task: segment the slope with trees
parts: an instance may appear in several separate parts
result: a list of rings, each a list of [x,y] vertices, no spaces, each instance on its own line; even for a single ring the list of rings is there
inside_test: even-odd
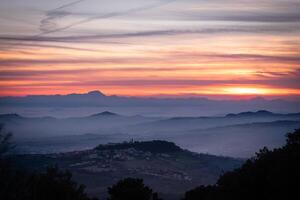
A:
[[[296,129],[295,132],[287,134],[287,140],[286,145],[281,148],[275,149],[271,151],[266,148],[262,149],[253,159],[249,159],[246,163],[239,168],[231,172],[226,173],[220,177],[216,185],[210,186],[201,186],[185,193],[184,200],[219,200],[224,199],[237,200],[244,199],[242,200],[265,199],[299,199],[300,183],[300,129]]]

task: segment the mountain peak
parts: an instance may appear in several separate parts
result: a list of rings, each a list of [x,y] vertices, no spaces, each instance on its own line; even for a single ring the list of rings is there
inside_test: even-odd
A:
[[[266,101],[266,99],[265,98],[261,96],[256,96],[258,97],[255,97],[249,100],[254,101]]]
[[[275,114],[271,112],[266,110],[260,110],[255,113],[257,114]]]
[[[118,114],[107,111],[105,111],[103,112],[91,115],[92,117],[103,116],[118,116]]]
[[[0,118],[21,118],[21,116],[15,113],[11,113],[13,114],[0,114]]]
[[[91,91],[87,93],[87,95],[94,96],[105,96],[103,93],[97,90],[93,90],[95,91]]]
[[[259,110],[256,112],[243,112],[236,114],[231,113],[226,115],[226,117],[235,117],[240,116],[238,117],[245,116],[262,116],[271,115],[275,114],[271,112],[266,110]]]

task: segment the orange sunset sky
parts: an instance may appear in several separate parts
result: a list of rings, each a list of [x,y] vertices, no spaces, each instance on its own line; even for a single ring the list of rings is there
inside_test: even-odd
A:
[[[103,0],[54,0],[50,1],[38,0],[0,0],[0,96],[14,96],[38,94],[56,94],[81,93],[92,90],[99,90],[109,95],[143,96],[180,95],[195,95],[212,97],[243,96],[287,97],[300,95],[300,0],[130,0],[117,0],[113,1]]]

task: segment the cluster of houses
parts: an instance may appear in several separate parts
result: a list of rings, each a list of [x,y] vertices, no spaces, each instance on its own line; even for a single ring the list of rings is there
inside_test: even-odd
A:
[[[140,174],[154,176],[167,179],[178,180],[190,181],[192,180],[185,172],[172,170],[167,168],[163,169],[159,166],[155,168],[155,165],[148,164],[152,161],[161,160],[169,160],[173,159],[171,154],[162,153],[156,154],[146,151],[141,151],[134,148],[130,148],[126,149],[102,150],[93,150],[72,152],[65,154],[58,154],[52,155],[52,157],[61,158],[67,157],[74,162],[69,162],[68,168],[82,171],[86,173],[92,173],[113,172],[122,170],[126,171],[130,174]],[[122,168],[122,163],[135,163],[135,161],[140,161],[144,164],[132,164]]]

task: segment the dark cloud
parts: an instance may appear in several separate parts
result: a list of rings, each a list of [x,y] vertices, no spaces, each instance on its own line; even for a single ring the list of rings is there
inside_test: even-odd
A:
[[[126,57],[108,57],[104,58],[80,58],[82,59],[76,58],[72,58],[42,59],[0,59],[0,67],[7,67],[11,66],[15,67],[24,66],[48,65],[63,65],[70,64],[68,65],[85,64],[89,64],[96,65],[105,64],[116,63],[120,64],[121,63],[125,64],[126,63],[130,64],[135,63],[135,64],[140,63],[145,63],[152,62],[156,59],[154,58],[146,58]]]
[[[0,59],[0,67],[15,66],[13,67],[22,66],[49,65],[75,64],[92,64],[97,65],[111,63],[118,64],[123,63],[132,64],[132,63],[136,64],[155,63],[159,61],[169,63],[194,59],[197,59],[197,63],[201,62],[206,63],[211,60],[226,61],[230,60],[237,61],[250,61],[254,62],[256,61],[260,61],[279,63],[283,63],[300,64],[300,55],[288,56],[278,56],[255,54],[208,54],[188,52],[170,52],[159,58],[155,56],[151,57],[145,57],[141,58],[137,57],[116,57],[94,58],[74,59],[70,58],[58,59]]]
[[[248,78],[229,79],[225,76],[221,79],[216,80],[210,79],[165,79],[157,77],[151,77],[139,79],[130,79],[133,77],[128,77],[127,80],[103,80],[103,72],[145,72],[150,71],[155,72],[166,71],[178,71],[197,70],[194,68],[189,67],[173,68],[164,67],[150,68],[143,67],[141,68],[128,67],[124,68],[105,68],[89,69],[57,70],[0,70],[0,79],[6,81],[22,80],[38,82],[46,80],[49,81],[43,85],[46,86],[57,86],[62,85],[60,81],[60,77],[71,77],[67,75],[72,75],[72,78],[65,78],[64,81],[68,81],[68,83],[63,82],[63,85],[94,86],[139,86],[143,87],[152,86],[175,86],[179,87],[196,86],[223,85],[251,85],[255,84],[279,88],[284,88],[299,89],[300,72],[300,68],[285,72],[267,71],[257,70],[254,74],[256,78],[246,79]],[[31,86],[35,84],[24,83],[22,86]],[[93,78],[91,78],[90,74],[93,74]],[[200,68],[198,70],[200,71],[204,68]]]
[[[160,30],[146,31],[125,33],[109,34],[84,35],[52,36],[6,36],[4,35],[0,36],[0,40],[10,41],[31,42],[63,42],[67,43],[71,42],[92,42],[96,40],[115,39],[129,38],[142,37],[156,37],[177,35],[190,34],[224,34],[229,33],[227,34],[234,33],[267,33],[296,33],[300,32],[300,28],[293,26],[280,27],[266,26],[230,26],[228,27],[212,28],[186,29],[182,30],[178,29],[170,30]]]
[[[237,10],[217,12],[210,12],[206,11],[202,12],[182,12],[176,13],[177,19],[181,19],[195,21],[220,21],[243,22],[254,22],[259,23],[263,22],[270,23],[287,23],[300,22],[300,12],[294,9],[291,11],[287,10],[283,11],[262,11],[264,10],[258,11],[237,11]],[[300,5],[298,8],[300,9]]]
[[[192,79],[150,79],[152,78],[144,79],[138,79],[116,80],[88,80],[88,78],[79,80],[69,80],[67,79],[62,82],[58,79],[54,78],[37,77],[33,76],[33,79],[24,79],[29,81],[33,83],[25,83],[19,86],[34,86],[34,85],[50,87],[53,86],[79,86],[83,87],[92,86],[99,86],[97,87],[106,86],[115,86],[132,87],[130,86],[139,87],[155,87],[159,86],[172,87],[187,87],[194,86],[192,87],[203,86],[210,86],[217,85],[228,86],[232,86],[236,85],[240,87],[243,85],[247,86],[250,85],[262,85],[266,87],[277,88],[282,88],[299,89],[299,77],[291,76],[279,77],[272,79],[258,79],[254,80],[252,79],[248,79],[212,80],[204,79],[200,80]],[[43,80],[47,80],[48,82],[42,83]]]
[[[1,44],[0,45],[0,51],[14,50],[19,51],[19,49],[27,49],[27,51],[25,50],[21,52],[26,53],[33,55],[34,54],[38,54],[38,52],[34,53],[32,52],[28,52],[28,51],[27,47],[40,48],[38,47],[47,48],[63,49],[68,50],[85,51],[92,52],[97,52],[100,50],[94,49],[77,47],[73,47],[64,45],[65,46],[52,44],[33,43],[24,43],[26,42],[21,43],[9,42],[5,42]]]

